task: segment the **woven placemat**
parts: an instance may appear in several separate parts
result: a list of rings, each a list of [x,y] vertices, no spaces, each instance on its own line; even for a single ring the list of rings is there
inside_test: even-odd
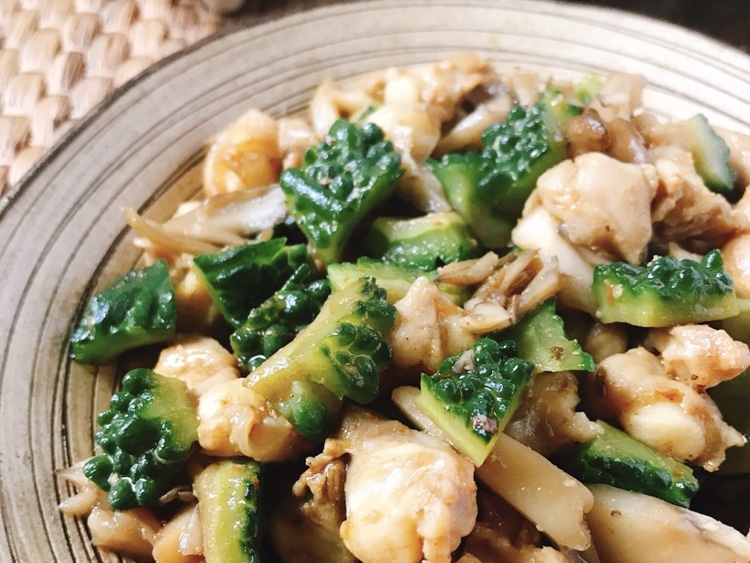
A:
[[[0,90],[2,97],[0,108],[0,195],[19,180],[32,165],[78,120],[85,115],[110,92],[161,58],[180,50],[215,31],[228,17],[220,15],[222,8],[239,6],[241,0],[228,1],[166,0],[0,0]]]

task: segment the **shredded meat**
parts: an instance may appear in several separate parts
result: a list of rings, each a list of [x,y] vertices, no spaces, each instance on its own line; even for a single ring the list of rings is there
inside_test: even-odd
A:
[[[307,498],[301,506],[301,513],[309,520],[337,534],[346,514],[344,487],[346,480],[346,461],[340,456],[344,454],[340,451],[332,451],[329,446],[321,455],[308,459],[308,468],[293,486],[294,495]]]
[[[515,563],[565,563],[567,560],[562,553],[553,547],[543,546],[543,536],[536,528],[510,505],[499,497],[481,489],[478,494],[479,516],[475,527],[466,539],[462,557],[458,563],[489,563],[509,561]]]
[[[512,232],[512,241],[521,248],[538,250],[541,258],[546,264],[556,260],[559,276],[559,291],[557,295],[558,301],[562,306],[594,313],[596,305],[591,288],[593,280],[593,268],[595,264],[603,262],[603,259],[579,245],[572,244],[570,240],[560,234],[561,227],[560,221],[551,215],[541,203],[539,198],[533,193],[525,205],[523,215]]]

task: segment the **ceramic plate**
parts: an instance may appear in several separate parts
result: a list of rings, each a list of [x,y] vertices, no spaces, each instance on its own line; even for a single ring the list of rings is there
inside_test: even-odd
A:
[[[137,258],[120,210],[127,205],[157,219],[169,216],[178,202],[197,191],[201,148],[206,139],[251,105],[278,115],[302,109],[314,86],[326,79],[340,79],[383,67],[434,61],[458,52],[475,51],[502,65],[549,70],[560,79],[613,70],[641,73],[650,81],[644,103],[659,114],[686,117],[701,110],[715,123],[750,132],[750,59],[740,52],[686,30],[655,21],[608,10],[546,2],[487,0],[387,0],[325,7],[248,28],[229,30],[151,69],[117,93],[60,143],[8,198],[0,202],[0,519],[0,561],[32,562],[117,560],[92,548],[87,528],[79,521],[62,517],[56,506],[72,492],[55,472],[91,454],[95,414],[106,406],[113,387],[113,369],[88,370],[68,361],[66,340],[86,297],[132,266]]]

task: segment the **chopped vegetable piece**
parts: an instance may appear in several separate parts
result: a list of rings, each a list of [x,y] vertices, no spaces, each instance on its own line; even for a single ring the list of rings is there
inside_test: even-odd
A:
[[[114,509],[123,510],[155,504],[162,495],[185,480],[185,463],[196,439],[198,422],[195,405],[184,382],[177,378],[162,376],[148,369],[139,368],[130,371],[123,377],[121,390],[113,394],[109,408],[97,417],[100,428],[93,437],[104,453],[86,461],[83,470],[85,475],[101,489],[108,492],[108,502]]]
[[[374,221],[364,243],[369,252],[374,256],[387,263],[393,263],[426,271],[430,271],[449,263],[473,258],[477,256],[478,244],[470,234],[468,226],[462,217],[454,212],[439,212],[409,219],[402,219],[387,217],[380,217]]]
[[[710,517],[644,494],[622,490],[608,485],[599,484],[589,486],[594,498],[593,508],[587,513],[587,520],[598,556],[600,561],[623,563],[734,563],[750,561],[750,542],[741,532]]]
[[[157,260],[152,266],[135,268],[124,275],[111,286],[92,298],[71,337],[71,358],[80,363],[95,364],[106,363],[125,351],[145,345],[164,341],[173,337],[176,329],[176,319],[175,291],[169,276],[169,270],[165,260]]]
[[[419,277],[428,274],[417,268],[394,264],[387,264],[377,259],[365,257],[360,257],[356,263],[346,262],[333,263],[328,266],[327,274],[333,290],[336,291],[366,276],[374,278],[377,284],[387,291],[387,300],[391,303],[395,303],[406,295],[412,283]]]
[[[452,442],[479,467],[492,449],[499,433],[503,430],[517,408],[523,391],[532,374],[533,364],[518,357],[515,344],[511,341],[498,342],[484,337],[467,350],[443,361],[435,374],[421,376],[418,404],[424,411],[446,434]]]
[[[451,206],[465,219],[482,245],[489,248],[499,248],[507,245],[511,231],[521,213],[524,204],[542,173],[567,158],[566,143],[563,133],[565,125],[571,118],[581,113],[580,107],[567,103],[560,92],[548,91],[541,101],[527,108],[519,105],[513,107],[504,121],[490,126],[482,134],[483,151],[460,154],[452,153],[444,156],[441,161],[430,161],[431,168],[443,186]]]
[[[330,293],[330,283],[324,279],[310,281],[313,271],[309,264],[302,264],[279,290],[257,307],[252,310],[244,324],[231,335],[230,344],[238,359],[251,371],[282,347],[290,342],[300,331],[312,321],[319,312],[323,303]]]
[[[727,144],[713,129],[704,114],[698,114],[685,121],[692,143],[691,149],[696,169],[708,188],[717,193],[727,194],[732,191],[736,180],[736,174],[730,165],[730,150]]]
[[[204,254],[196,256],[192,263],[212,298],[227,321],[237,329],[246,321],[251,310],[273,295],[302,264],[313,264],[304,244],[286,246],[286,238],[274,238],[267,241],[249,244],[233,248],[217,254]]]
[[[588,105],[596,99],[602,87],[602,81],[600,77],[596,75],[590,75],[574,84],[574,95],[583,105]]]
[[[659,257],[645,266],[635,266],[622,262],[596,266],[594,270],[593,292],[597,303],[596,315],[603,323],[620,322],[643,327],[665,327],[680,324],[704,322],[732,317],[740,312],[740,303],[735,293],[732,279],[723,269],[723,260],[719,250],[714,249],[707,253],[699,262],[688,259],[681,260],[668,256]]]
[[[280,185],[287,197],[287,202],[293,216],[301,229],[306,235],[322,261],[326,264],[340,260],[344,248],[350,236],[361,220],[374,209],[383,203],[393,193],[397,181],[402,174],[400,156],[389,141],[384,140],[383,131],[376,125],[368,122],[359,128],[342,118],[332,125],[326,140],[306,152],[300,169],[287,169],[281,174]]]
[[[501,333],[498,338],[503,339],[507,338],[516,342],[518,349],[518,355],[534,364],[535,372],[586,371],[593,371],[596,367],[593,357],[582,349],[578,341],[567,338],[562,318],[555,311],[555,298],[547,300],[534,311],[520,320],[517,324]]]
[[[610,485],[623,489],[650,495],[679,506],[688,507],[692,496],[697,492],[699,484],[689,467],[675,459],[664,456],[652,448],[603,421],[596,421],[605,431],[590,442],[579,446],[566,458],[568,462],[565,467],[571,474],[585,483]]]
[[[318,316],[288,344],[273,355],[247,376],[246,384],[263,396],[287,418],[302,435],[314,440],[323,440],[334,422],[344,396],[363,404],[378,398],[379,374],[391,362],[392,350],[384,334],[395,322],[396,309],[385,300],[385,290],[377,286],[372,278],[363,278],[333,293],[324,304]]]
[[[239,460],[227,459],[212,463],[203,469],[195,480],[195,493],[198,498],[203,535],[203,553],[206,563],[258,563],[262,562],[261,551],[261,490],[262,473],[261,466],[258,462],[248,459]]]
[[[415,280],[420,277],[425,277],[431,281],[435,280],[440,272],[436,270],[426,272],[418,268],[389,263],[385,263],[373,258],[361,257],[354,263],[345,262],[330,264],[327,271],[333,290],[337,290],[363,277],[372,277],[380,287],[386,290],[389,303],[395,303],[404,297]],[[455,303],[460,305],[470,296],[471,288],[447,283],[438,283],[437,287]]]

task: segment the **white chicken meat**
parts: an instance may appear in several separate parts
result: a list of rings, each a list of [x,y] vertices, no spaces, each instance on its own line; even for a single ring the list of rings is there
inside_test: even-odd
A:
[[[685,383],[668,377],[658,357],[644,348],[632,348],[625,353],[612,355],[600,363],[595,374],[593,383],[596,405],[601,411],[602,418],[616,418],[628,434],[654,448],[665,455],[700,466],[709,471],[715,471],[724,459],[726,448],[742,445],[744,441],[742,434],[724,422],[718,408],[705,393],[700,393]]]
[[[395,304],[397,312],[396,322],[389,336],[393,351],[393,365],[403,369],[418,368],[431,373],[435,371],[443,359],[468,348],[476,341],[477,337],[469,331],[462,327],[462,319],[466,316],[465,312],[446,297],[437,287],[424,277],[420,277],[414,282],[405,296]]]
[[[341,536],[349,550],[363,563],[450,563],[452,552],[458,548],[462,538],[472,532],[477,516],[476,488],[473,463],[439,439],[409,428],[396,421],[378,419],[366,412],[353,410],[345,418],[339,443],[350,456],[345,488],[346,518],[340,529]]]
[[[748,228],[748,220],[743,213],[734,209],[725,197],[709,190],[695,170],[693,160],[690,153],[678,147],[658,147],[651,150],[659,180],[658,190],[652,206],[651,217],[655,234],[664,239],[675,242],[689,241],[694,238],[710,248],[721,246],[735,234]]]
[[[726,331],[713,328],[707,325],[685,325],[669,328],[655,329],[649,332],[645,345],[656,350],[660,353],[662,363],[668,375],[689,385],[694,389],[701,391],[737,376],[746,370],[750,365],[750,350],[744,342],[734,340]]]
[[[653,166],[623,163],[602,153],[593,152],[579,155],[573,160],[566,160],[542,174],[537,183],[536,194],[544,208],[554,217],[560,221],[560,228],[571,242],[588,248],[613,260],[623,259],[633,264],[639,263],[652,234],[650,215],[651,203],[657,188],[657,177]]]
[[[175,377],[183,381],[194,396],[199,396],[208,389],[217,384],[237,379],[239,375],[236,357],[225,349],[218,341],[212,338],[198,335],[188,335],[181,338],[174,344],[162,350],[154,370],[155,372],[168,377]]]
[[[270,409],[265,398],[246,386],[243,379],[235,379],[213,386],[200,396],[198,407],[199,424],[197,429],[199,445],[210,455],[221,456],[245,455],[261,462],[276,462],[285,461],[293,458],[306,449],[308,442],[298,433],[287,419]]]

